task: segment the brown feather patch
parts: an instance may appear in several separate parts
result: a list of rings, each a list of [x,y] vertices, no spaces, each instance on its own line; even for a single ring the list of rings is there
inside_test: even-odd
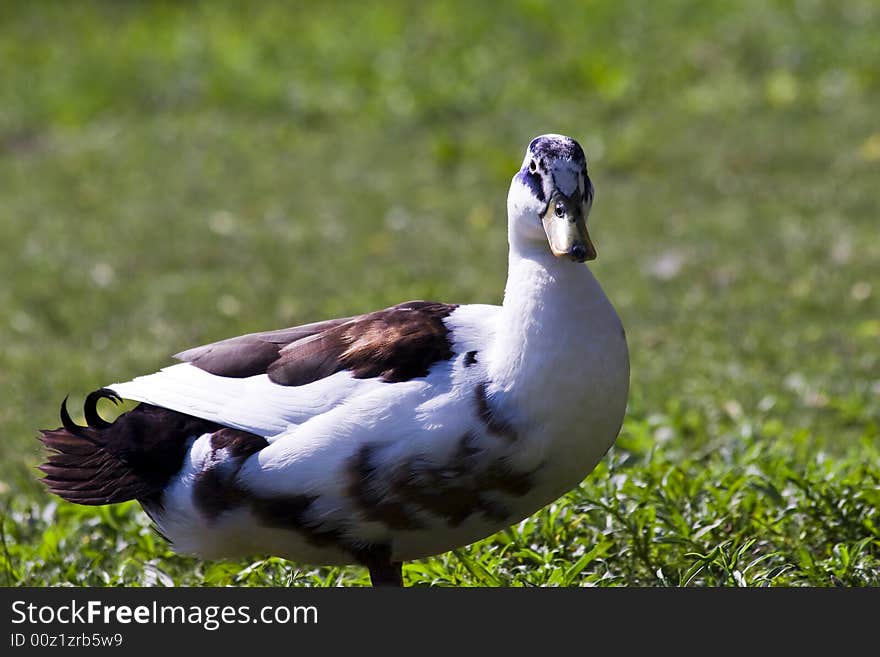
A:
[[[443,320],[458,306],[446,304],[423,302],[410,302],[365,315],[285,347],[281,350],[279,359],[269,366],[268,373],[271,380],[279,384],[294,386],[307,384],[340,371],[349,370],[355,378],[380,378],[386,382],[395,383],[426,376],[434,363],[451,358],[453,353],[447,327]]]
[[[281,349],[285,346],[352,320],[358,317],[346,317],[272,331],[248,334],[189,349],[175,355],[176,358],[215,375],[233,378],[242,378],[266,373],[267,368],[277,359]]]
[[[221,468],[213,464],[200,472],[196,477],[193,486],[193,500],[201,512],[209,519],[214,519],[225,511],[243,504],[247,498],[247,494],[238,484],[236,480],[239,471],[245,460],[268,445],[265,438],[245,431],[225,427],[211,434],[212,462],[216,457],[218,451],[225,451]]]
[[[466,434],[459,440],[459,448],[448,462],[437,464],[415,456],[398,463],[382,465],[376,457],[384,446],[376,444],[364,445],[349,462],[349,478],[348,493],[371,520],[382,522],[391,529],[410,530],[424,527],[424,522],[418,517],[419,513],[426,512],[444,518],[449,526],[456,527],[473,514],[480,513],[492,519],[505,520],[510,512],[501,504],[486,494],[499,493],[519,497],[528,493],[532,486],[533,472],[516,472],[503,461],[496,459],[482,463],[478,456],[481,450],[473,446],[473,435]]]
[[[475,399],[479,416],[490,433],[503,437],[512,442],[517,439],[517,435],[516,431],[511,423],[499,417],[492,408],[488,398],[486,382],[481,382],[476,386],[475,393]]]
[[[411,301],[364,315],[331,320],[270,332],[245,335],[181,352],[176,357],[215,375],[238,378],[267,373],[272,381],[280,385],[295,386],[307,384],[343,370],[350,370],[355,378],[380,378],[386,382],[400,382],[427,375],[433,363],[451,358],[453,353],[447,327],[443,321],[457,306],[423,301]]]

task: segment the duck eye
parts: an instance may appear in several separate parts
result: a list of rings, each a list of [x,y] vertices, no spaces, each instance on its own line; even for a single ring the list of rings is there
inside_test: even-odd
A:
[[[534,174],[537,169],[537,165],[535,161],[536,160],[531,160],[529,164],[529,171]]]
[[[565,208],[563,204],[561,203],[557,203],[555,207],[555,213],[556,217],[561,218],[564,216],[565,212]]]

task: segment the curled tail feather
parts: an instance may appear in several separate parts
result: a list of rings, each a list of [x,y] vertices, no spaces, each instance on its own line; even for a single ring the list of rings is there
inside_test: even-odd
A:
[[[99,399],[108,399],[117,404],[122,399],[112,390],[104,388],[88,394],[84,404],[85,426],[75,424],[67,409],[67,397],[62,403],[60,412],[62,427],[54,430],[42,430],[39,439],[50,452],[45,463],[37,467],[46,475],[42,480],[51,492],[71,502],[87,505],[105,505],[136,499],[149,499],[161,492],[173,475],[179,471],[188,447],[187,438],[219,429],[218,424],[144,403],[121,415],[112,423],[106,421],[96,412]]]

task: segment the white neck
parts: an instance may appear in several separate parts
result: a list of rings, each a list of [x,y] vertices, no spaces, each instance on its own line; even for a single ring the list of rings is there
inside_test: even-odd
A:
[[[519,468],[536,468],[543,463],[552,463],[538,497],[549,501],[577,483],[598,461],[616,438],[625,411],[629,377],[628,357],[623,331],[618,316],[588,266],[555,258],[546,247],[520,248],[511,240],[508,277],[503,304],[495,328],[495,337],[486,357],[487,395],[492,411],[514,427],[518,438],[509,457]]]
[[[609,323],[619,322],[604,293],[587,266],[553,256],[545,244],[510,239],[508,278],[495,340],[488,359],[487,366],[491,389],[497,400],[514,413],[524,404],[531,407],[537,402],[555,394],[570,394],[566,386],[577,386],[593,350],[601,347],[603,335],[609,331]]]

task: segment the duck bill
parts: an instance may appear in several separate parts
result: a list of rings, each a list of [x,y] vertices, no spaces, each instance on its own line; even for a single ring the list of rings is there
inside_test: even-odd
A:
[[[585,217],[582,204],[574,198],[568,197],[557,191],[551,198],[543,216],[542,221],[551,251],[557,258],[567,258],[576,262],[592,261],[597,257],[597,253],[586,228]]]

